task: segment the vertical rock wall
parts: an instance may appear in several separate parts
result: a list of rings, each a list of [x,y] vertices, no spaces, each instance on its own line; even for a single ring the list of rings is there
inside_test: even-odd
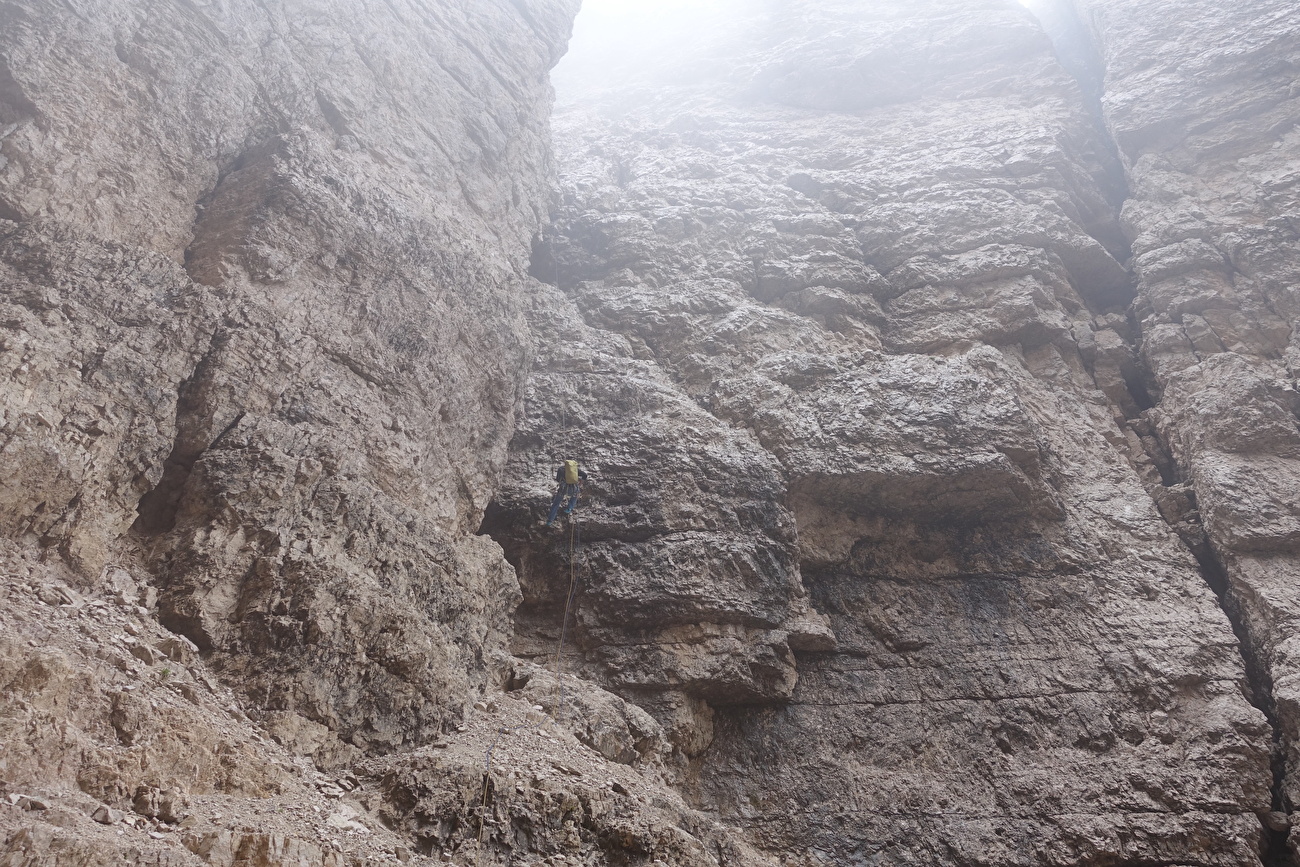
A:
[[[485,678],[484,654],[503,644],[519,589],[495,545],[473,535],[503,461],[529,349],[521,311],[530,239],[543,218],[550,175],[548,70],[562,53],[576,2],[482,3],[5,3],[0,9],[0,262],[3,284],[1,531],[29,558],[68,565],[89,588],[118,566],[157,579],[161,621],[189,638],[268,715],[271,731],[330,765],[354,753],[423,742],[461,714],[469,687]]]
[[[1300,78],[1300,24],[1293,3],[1218,4],[1097,2],[1082,0],[1076,5],[1105,61],[1104,114],[1133,188],[1122,218],[1133,244],[1141,354],[1158,405],[1147,415],[1172,456],[1168,484],[1157,493],[1225,600],[1255,671],[1257,701],[1274,716],[1281,747],[1275,807],[1288,810],[1297,802],[1298,699],[1294,588],[1300,572],[1300,398],[1295,390],[1300,361],[1295,325],[1300,315],[1300,235]]]
[[[1250,645],[1244,660],[1195,532],[1194,465],[1238,479],[1249,466],[1261,489],[1236,501],[1265,519],[1205,523],[1268,536],[1274,577],[1286,574],[1289,475],[1216,455],[1260,451],[1284,463],[1295,426],[1282,360],[1295,316],[1256,291],[1259,319],[1233,326],[1272,366],[1228,354],[1202,368],[1189,349],[1176,376],[1156,370],[1148,284],[1160,250],[1185,238],[1146,242],[1174,194],[1154,184],[1133,148],[1178,141],[1177,123],[1203,125],[1208,149],[1231,136],[1207,120],[1265,115],[1278,121],[1231,128],[1280,180],[1291,162],[1272,145],[1291,129],[1279,99],[1260,95],[1257,77],[1288,82],[1284,16],[1255,8],[1210,12],[1198,4],[1086,3],[1054,10],[1055,49],[1038,21],[1016,3],[733,3],[656,45],[653,68],[628,59],[556,118],[562,194],[553,236],[535,252],[534,273],[564,293],[542,298],[531,318],[545,340],[513,447],[508,482],[486,524],[519,569],[525,600],[517,652],[541,653],[567,593],[566,536],[535,527],[556,459],[578,456],[594,475],[580,521],[578,640],[585,673],[654,712],[674,740],[677,778],[695,800],[791,863],[1106,863],[1255,864],[1272,844],[1256,816],[1272,809],[1271,729]],[[1268,261],[1276,296],[1286,287],[1283,225],[1250,216],[1253,261]],[[1194,98],[1168,69],[1202,50],[1200,14],[1236,22],[1211,29],[1228,59],[1200,58]],[[1209,299],[1228,297],[1226,257],[1205,255],[1217,277],[1177,278]],[[1107,65],[1102,122],[1101,57],[1132,63],[1132,86]],[[1076,26],[1084,20],[1112,41],[1103,45]],[[1213,90],[1206,69],[1239,90]]]
[[[1297,373],[1297,25],[1291,4],[1152,0],[1036,0],[1037,19],[1011,0],[741,0],[689,5],[682,30],[606,44],[585,69],[587,91],[556,118],[561,190],[551,198],[548,71],[562,54],[577,0],[94,3],[0,0],[0,796],[0,859],[20,863],[357,863],[381,858],[807,867],[857,863],[1250,865],[1281,862],[1300,746],[1290,622],[1300,520]],[[542,527],[556,462],[577,457],[592,475],[577,520]],[[541,666],[565,636],[560,677]]]

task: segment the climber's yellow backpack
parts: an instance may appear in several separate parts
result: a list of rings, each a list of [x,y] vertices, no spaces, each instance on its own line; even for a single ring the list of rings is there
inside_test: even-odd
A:
[[[578,484],[580,479],[578,462],[575,460],[566,460],[563,462],[564,472],[564,479],[566,484]]]

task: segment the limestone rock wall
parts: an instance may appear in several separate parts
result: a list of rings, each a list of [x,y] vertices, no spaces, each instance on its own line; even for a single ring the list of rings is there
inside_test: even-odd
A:
[[[942,865],[1285,864],[1300,748],[1291,618],[1300,518],[1297,370],[1297,23],[1292,3],[1117,0],[998,0],[730,0],[681,6],[683,26],[610,41],[560,76],[567,100],[554,118],[548,72],[564,52],[579,0],[291,0],[182,3],[0,0],[0,863],[348,866],[399,862],[780,867],[877,863]],[[543,527],[557,462],[573,456],[592,474],[576,519]]]
[[[567,42],[576,0],[348,3],[4,3],[0,20],[0,601],[0,863],[27,867],[102,864],[343,867],[400,862],[498,863],[517,854],[609,864],[662,857],[706,867],[724,850],[745,864],[769,865],[715,817],[693,811],[660,776],[667,735],[649,714],[567,673],[564,686],[504,654],[521,589],[499,546],[475,532],[500,477],[531,357],[529,247],[546,214],[552,183],[549,71]],[[541,730],[539,706],[566,723]],[[485,753],[499,744],[498,765],[484,770]]]
[[[1256,80],[1289,81],[1285,15],[1252,7],[1210,12],[1195,4],[1081,3],[1044,24],[1013,2],[751,4],[727,3],[725,27],[700,26],[661,42],[657,68],[628,63],[557,114],[561,201],[532,267],[563,293],[530,315],[543,340],[505,486],[485,524],[519,569],[525,602],[516,652],[541,654],[569,589],[566,533],[536,528],[557,459],[578,456],[594,475],[578,522],[577,668],[655,714],[675,746],[670,768],[692,799],[789,863],[1108,863],[1253,864],[1280,851],[1258,817],[1273,809],[1271,699],[1249,643],[1241,654],[1239,602],[1220,608],[1214,557],[1197,541],[1195,454],[1261,452],[1285,462],[1295,425],[1282,358],[1295,314],[1259,300],[1260,324],[1235,326],[1242,342],[1271,335],[1273,366],[1223,357],[1221,386],[1161,372],[1147,286],[1157,258],[1144,234],[1164,224],[1172,192],[1152,190],[1133,147],[1177,141],[1176,123],[1203,124],[1208,149],[1231,135],[1285,178],[1288,116]],[[1270,537],[1278,583],[1294,550],[1284,527],[1295,487],[1288,474],[1214,457],[1199,472],[1237,477],[1236,508],[1264,514],[1206,523]],[[1286,236],[1277,220],[1248,237],[1283,293]],[[1228,58],[1199,57],[1201,14]],[[1195,280],[1204,300],[1233,295],[1208,278]],[[1111,68],[1098,66],[1113,56],[1132,66],[1132,85]],[[1275,121],[1222,129],[1256,111]],[[1247,465],[1265,497],[1240,489]],[[1258,408],[1240,414],[1243,394],[1257,395]]]
[[[0,394],[0,526],[18,561],[69,566],[73,585],[96,590],[114,568],[155,585],[160,622],[192,640],[212,666],[258,708],[270,733],[329,767],[359,755],[427,741],[462,717],[472,690],[490,678],[483,659],[506,641],[519,589],[497,546],[473,534],[504,460],[529,350],[519,298],[527,293],[529,242],[544,217],[551,176],[548,70],[565,48],[575,2],[349,3],[6,3],[0,11],[0,265],[4,329]]]
[[[1300,93],[1295,6],[1269,2],[1243,5],[1087,2],[1076,4],[1103,57],[1106,85],[1103,109],[1133,189],[1122,216],[1132,242],[1139,295],[1135,308],[1138,341],[1158,403],[1148,416],[1173,458],[1163,495],[1171,504],[1191,547],[1200,552],[1237,622],[1260,684],[1260,700],[1275,717],[1285,757],[1278,768],[1277,807],[1289,810],[1299,800],[1297,686],[1294,586],[1300,571],[1300,402],[1296,390],[1300,353],[1295,326],[1300,312],[1300,249],[1296,248],[1300,200]]]

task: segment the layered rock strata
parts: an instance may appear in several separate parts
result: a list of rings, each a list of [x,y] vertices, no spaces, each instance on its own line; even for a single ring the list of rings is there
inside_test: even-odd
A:
[[[361,758],[432,743],[446,730],[470,738],[492,732],[492,718],[469,708],[507,665],[489,661],[508,638],[519,585],[496,544],[474,534],[496,482],[527,367],[528,337],[523,317],[530,241],[543,217],[551,179],[548,70],[563,50],[576,2],[251,4],[8,3],[0,7],[0,365],[0,597],[6,600],[0,644],[0,859],[7,864],[353,864],[441,857],[473,837],[476,790],[454,803],[461,833],[455,839],[384,828],[378,783],[341,770]],[[451,777],[436,774],[419,785],[453,791]]]
[[[577,668],[656,714],[675,744],[675,773],[693,799],[792,864],[891,862],[1256,864],[1270,843],[1257,815],[1271,811],[1270,727],[1225,613],[1172,512],[1170,417],[1148,412],[1161,391],[1137,353],[1129,243],[1140,221],[1126,188],[1132,168],[1094,112],[1096,96],[1065,70],[1038,22],[1015,4],[824,4],[731,4],[729,25],[662,40],[654,70],[629,61],[615,80],[557,117],[562,196],[553,231],[534,255],[534,273],[564,292],[531,317],[550,345],[535,371],[506,486],[486,524],[519,569],[527,610],[556,624],[568,590],[567,536],[535,528],[556,458],[578,456],[594,474],[578,524]],[[787,674],[762,691],[750,686],[772,670],[773,635],[785,638]],[[525,619],[518,652],[539,653],[547,636]],[[673,629],[645,629],[647,601]],[[1078,73],[1095,54],[1087,45],[1069,64]],[[777,555],[740,560],[758,542]],[[756,513],[748,504],[776,495],[778,504]],[[809,626],[826,615],[833,635]],[[1184,420],[1188,438],[1209,433]]]
[[[563,689],[546,689],[548,675],[502,654],[521,591],[497,545],[475,533],[503,463],[528,365],[529,252],[551,184],[548,70],[563,50],[576,2],[445,3],[185,4],[181,6],[12,3],[0,8],[0,261],[4,312],[0,569],[0,860],[7,864],[322,865],[580,858],[591,865],[668,857],[677,864],[767,863],[714,818],[694,812],[661,778],[667,735],[646,713],[566,673]]]
[[[399,862],[782,867],[857,864],[1283,864],[1298,741],[1290,617],[1297,542],[1296,33],[1288,3],[1213,6],[1200,0],[1035,0],[1038,19],[1008,0],[663,4],[595,52],[581,45],[561,83],[559,196],[551,198],[548,71],[563,53],[578,0],[116,4],[11,0],[0,8],[0,862],[16,865],[352,865]],[[576,519],[541,527],[557,460],[577,456],[592,475]]]
[[[111,562],[158,576],[161,621],[189,638],[274,721],[276,733],[330,762],[426,740],[461,715],[469,688],[484,682],[483,655],[504,642],[518,589],[496,546],[472,535],[504,458],[527,351],[520,308],[530,239],[542,217],[549,172],[547,71],[563,50],[575,4],[194,4],[167,8],[13,3],[3,7],[3,170],[0,175],[5,293],[3,529],[8,537],[64,560],[92,580]]]

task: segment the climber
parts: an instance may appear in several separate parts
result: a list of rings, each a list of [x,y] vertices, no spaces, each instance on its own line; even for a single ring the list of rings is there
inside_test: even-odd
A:
[[[557,469],[555,476],[557,488],[553,498],[546,526],[553,526],[562,504],[567,495],[568,503],[564,510],[566,515],[571,515],[577,505],[582,485],[588,475],[580,468],[577,460],[564,460]]]

